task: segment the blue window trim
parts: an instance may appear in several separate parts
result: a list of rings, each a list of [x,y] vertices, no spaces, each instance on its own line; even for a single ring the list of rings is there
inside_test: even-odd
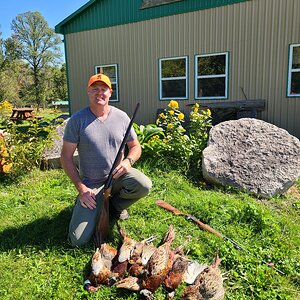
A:
[[[188,68],[189,70],[188,63],[188,56],[179,56],[175,57],[159,58],[159,99],[160,101],[169,100],[187,100],[188,98],[188,89],[189,85],[188,76]],[[186,61],[186,67],[185,69],[186,75],[185,77],[181,77],[163,78],[161,76],[162,72],[161,71],[161,62],[163,61],[170,60],[183,59],[183,57]],[[176,79],[185,79],[186,81],[186,93],[185,91],[186,96],[184,97],[162,97],[162,80],[174,80]]]
[[[118,76],[118,64],[103,64],[95,66],[95,74],[98,74],[97,69],[103,67],[113,67],[111,66],[115,67],[116,80],[115,81],[111,81],[111,83],[116,85],[116,92],[115,90],[116,95],[116,99],[110,99],[110,102],[120,102],[119,97],[119,93]]]
[[[215,53],[203,54],[195,55],[195,88],[194,92],[195,96],[195,99],[200,100],[211,100],[228,99],[228,89],[229,75],[228,77],[229,71],[229,53],[230,52],[227,51],[223,52],[219,52]],[[198,63],[198,58],[201,57],[213,56],[217,56],[220,55],[225,55],[226,60],[225,61],[225,74],[221,75],[216,75],[198,76],[198,67],[197,69]],[[225,77],[225,95],[220,97],[221,96],[215,97],[217,96],[209,97],[197,97],[198,85],[198,79],[201,78],[215,78],[218,77]]]
[[[293,51],[294,47],[300,47],[300,44],[290,44],[289,47],[288,64],[288,71],[287,88],[287,97],[300,97],[300,94],[292,94],[291,91],[291,81],[292,73],[295,72],[299,72],[300,74],[300,68],[296,69],[294,69],[292,68],[293,56]]]

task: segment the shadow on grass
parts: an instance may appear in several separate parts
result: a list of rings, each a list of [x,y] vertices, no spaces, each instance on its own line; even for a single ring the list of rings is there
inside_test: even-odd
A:
[[[0,233],[0,251],[6,251],[27,246],[32,246],[40,248],[44,248],[55,247],[59,246],[70,247],[68,243],[67,238],[68,227],[72,212],[71,208],[67,208],[58,214],[52,217],[38,219],[31,223],[18,227],[8,228],[1,232]]]

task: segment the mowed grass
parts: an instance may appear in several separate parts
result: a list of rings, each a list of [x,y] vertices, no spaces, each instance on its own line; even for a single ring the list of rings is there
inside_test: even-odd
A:
[[[138,165],[153,181],[153,188],[150,194],[129,209],[130,218],[120,224],[132,238],[141,240],[155,234],[159,237],[154,243],[158,244],[171,224],[175,226],[176,236],[173,247],[184,244],[188,238],[185,249],[189,257],[201,263],[211,264],[217,253],[222,259],[221,270],[225,279],[224,284],[227,299],[300,299],[300,215],[300,185],[299,181],[286,195],[269,199],[258,199],[252,196],[229,189],[220,189],[199,184],[193,184],[175,172],[166,172],[151,169],[148,165]],[[118,290],[114,287],[102,287],[96,294],[89,294],[83,288],[83,283],[89,272],[89,266],[94,247],[92,243],[83,248],[71,248],[67,241],[67,230],[76,193],[74,188],[62,170],[41,171],[36,169],[18,182],[8,184],[0,183],[0,299],[140,299],[139,295],[131,291]],[[246,250],[235,249],[232,243],[210,233],[200,230],[197,225],[183,216],[176,216],[156,205],[156,199],[162,199],[179,209],[188,212],[236,242]],[[161,287],[155,294],[156,299],[166,299],[166,291]],[[116,228],[114,228],[115,239],[110,244],[118,248],[121,242]],[[181,284],[174,299],[179,299],[185,286]],[[264,262],[269,262],[285,274],[283,276]]]

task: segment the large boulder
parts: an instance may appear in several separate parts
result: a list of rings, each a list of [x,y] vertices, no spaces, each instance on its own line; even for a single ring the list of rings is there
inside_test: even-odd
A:
[[[56,127],[56,132],[54,137],[51,146],[46,148],[43,153],[43,159],[42,168],[46,168],[47,169],[52,168],[54,169],[61,168],[60,156],[63,142],[63,138],[65,127],[69,119],[70,118],[66,118],[63,122]],[[78,154],[77,150],[76,150],[73,157],[75,163],[78,167]],[[58,118],[60,118],[64,119],[62,116]]]
[[[285,130],[266,122],[251,118],[244,118],[242,119],[223,122],[215,126],[210,130],[208,146],[203,152],[203,160],[202,165],[203,175],[206,180],[215,184],[220,184],[224,186],[232,186],[240,190],[246,191],[264,197],[269,198],[277,194],[281,194],[285,192],[297,181],[300,176],[300,141]]]

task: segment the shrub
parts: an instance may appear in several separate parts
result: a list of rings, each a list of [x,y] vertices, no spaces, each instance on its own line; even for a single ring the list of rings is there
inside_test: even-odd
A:
[[[189,116],[190,122],[188,129],[184,129],[185,115],[179,110],[179,105],[177,101],[171,100],[164,112],[159,114],[156,124],[142,125],[139,127],[135,124],[135,128],[140,142],[143,149],[143,158],[155,158],[154,162],[165,167],[178,170],[184,174],[199,174],[199,172],[194,173],[193,171],[201,169],[201,164],[202,150],[206,147],[208,138],[208,128],[211,127],[211,114],[209,110],[205,111],[203,110],[199,111],[199,103],[193,106]]]
[[[191,159],[192,165],[192,169],[201,169],[202,157],[202,152],[207,145],[209,134],[208,136],[209,129],[212,125],[211,112],[209,109],[203,110],[199,113],[199,105],[197,102],[192,108],[190,115],[189,136],[191,140],[192,148],[192,154]]]
[[[12,104],[5,100],[6,101],[0,102],[0,124],[4,123],[9,120],[9,114],[12,112],[13,106]]]
[[[50,144],[52,140],[51,138],[54,132],[53,127],[50,125],[42,126],[38,120],[34,120],[26,127],[21,129],[15,124],[11,122],[5,131],[2,131],[0,135],[0,177],[9,178],[15,178],[24,174],[31,170],[33,167],[40,166],[42,158],[42,154],[46,146]]]
[[[13,158],[12,153],[12,149],[8,141],[8,133],[2,130],[0,130],[0,173],[6,173],[6,174],[10,172],[12,166]]]
[[[156,122],[158,126],[164,130],[165,135],[163,141],[165,146],[161,154],[166,158],[167,158],[168,164],[172,167],[180,169],[183,173],[187,173],[189,168],[190,158],[192,154],[192,145],[191,141],[189,137],[186,133],[186,130],[183,126],[185,117],[183,113],[179,110],[179,106],[177,101],[171,100],[168,105],[164,112],[159,115]]]
[[[140,126],[135,123],[134,122],[133,126],[138,136],[139,141],[143,150],[143,155],[146,157],[151,157],[155,155],[156,151],[160,148],[164,146],[162,140],[164,138],[164,134],[163,129],[158,127],[154,124],[149,124],[145,126],[144,125],[140,125]]]

